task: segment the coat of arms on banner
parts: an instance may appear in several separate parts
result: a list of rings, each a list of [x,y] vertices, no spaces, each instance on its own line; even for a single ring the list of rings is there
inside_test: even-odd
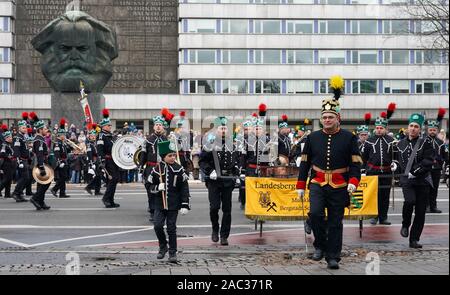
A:
[[[271,203],[270,192],[259,192],[260,196],[259,197],[259,202],[262,208],[268,208]]]

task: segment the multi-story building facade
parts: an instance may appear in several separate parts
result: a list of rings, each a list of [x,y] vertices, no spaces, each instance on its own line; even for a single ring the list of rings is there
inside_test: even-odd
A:
[[[120,121],[135,121],[149,130],[149,119],[164,106],[177,110],[186,109],[190,117],[201,118],[224,115],[240,118],[250,115],[262,101],[268,105],[270,115],[279,116],[286,112],[294,125],[306,118],[312,119],[317,128],[321,100],[330,95],[328,82],[329,76],[342,75],[346,81],[342,104],[344,125],[353,126],[361,123],[365,112],[372,112],[375,117],[391,102],[397,102],[398,110],[393,120],[393,128],[403,125],[411,112],[418,111],[434,117],[437,107],[448,107],[448,52],[428,47],[434,37],[425,35],[429,27],[427,23],[414,19],[407,13],[404,0],[180,0],[178,9],[179,27],[179,60],[178,75],[180,94],[174,95],[105,93],[107,105],[111,110],[113,118]],[[50,97],[44,94],[37,95],[14,93],[13,33],[11,33],[14,14],[7,16],[6,34],[11,37],[11,42],[1,41],[0,46],[9,50],[9,62],[0,64],[0,71],[4,92],[9,93],[11,108],[15,102],[48,110]]]

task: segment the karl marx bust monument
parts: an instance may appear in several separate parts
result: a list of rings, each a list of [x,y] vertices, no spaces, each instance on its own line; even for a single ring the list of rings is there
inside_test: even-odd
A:
[[[44,75],[51,87],[55,92],[79,92],[80,84],[82,80],[87,91],[97,93],[101,92],[111,77],[112,75],[112,62],[118,55],[118,50],[116,34],[109,26],[85,13],[80,11],[68,11],[63,15],[52,21],[37,35],[32,39],[32,44],[35,49],[42,54],[41,61],[41,68]]]

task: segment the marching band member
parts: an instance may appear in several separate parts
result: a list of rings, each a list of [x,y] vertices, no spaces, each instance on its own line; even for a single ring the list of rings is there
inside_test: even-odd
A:
[[[88,141],[86,150],[88,163],[89,165],[88,173],[91,177],[89,182],[85,189],[88,194],[93,195],[92,190],[94,188],[94,195],[99,196],[104,194],[101,191],[101,171],[100,169],[98,152],[96,144],[97,138],[97,124],[92,124],[91,128],[88,132]]]
[[[228,120],[224,117],[218,117],[215,121],[215,134],[210,134],[204,146],[201,154],[199,163],[202,170],[206,176],[206,186],[208,189],[208,194],[210,205],[210,217],[212,225],[212,234],[211,238],[214,243],[219,242],[219,230],[220,232],[220,244],[224,246],[228,245],[228,238],[230,233],[231,227],[232,193],[235,186],[235,179],[239,174],[237,154],[232,139],[228,134]],[[221,226],[219,228],[219,211],[221,207],[223,213]]]
[[[4,142],[0,145],[0,170],[3,171],[3,177],[0,182],[0,192],[5,188],[5,198],[11,198],[11,184],[14,177],[16,171],[17,161],[14,155],[13,144],[12,132],[8,130],[7,124],[1,127],[3,130],[3,134],[2,134]]]
[[[188,180],[188,176],[183,167],[176,162],[177,153],[176,155],[175,143],[169,141],[157,142],[157,150],[162,160],[156,166],[152,166],[147,180],[154,194],[154,206],[155,210],[154,223],[154,229],[159,242],[159,252],[156,259],[163,259],[168,251],[169,253],[169,262],[173,263],[177,263],[177,230],[176,225],[178,214],[186,215],[190,209],[190,198]],[[166,235],[164,231],[164,225],[166,225],[169,240],[167,243]]]
[[[395,110],[396,106],[394,103],[390,103],[387,112],[382,112],[375,122],[375,126],[374,135],[365,141],[361,152],[363,159],[366,164],[366,174],[372,176],[378,176],[378,217],[371,219],[371,224],[376,226],[377,222],[383,225],[388,225],[392,224],[388,220],[389,199],[392,182],[392,175],[391,166],[393,159],[394,149],[393,151],[394,138],[387,134],[387,129],[388,123]]]
[[[112,158],[113,136],[111,130],[112,125],[109,116],[109,112],[107,109],[103,109],[102,114],[103,114],[103,118],[99,125],[100,125],[101,129],[97,142],[97,147],[98,155],[101,161],[100,168],[105,172],[106,176],[106,190],[103,197],[102,201],[106,208],[117,208],[121,206],[114,202],[114,197],[117,185],[120,179],[120,173],[119,168],[114,162]]]
[[[402,214],[403,220],[400,234],[405,238],[409,236],[409,246],[412,248],[422,248],[422,245],[418,243],[425,223],[425,215],[432,181],[430,172],[434,161],[434,152],[432,142],[429,137],[423,138],[420,135],[425,119],[422,114],[415,113],[410,116],[407,132],[408,136],[399,141],[397,145],[396,162],[393,163],[391,169],[395,171],[398,169],[402,173],[400,180],[405,201],[404,201]],[[413,211],[415,211],[415,215],[411,230],[410,228]]]
[[[282,166],[287,166],[290,164],[291,156],[292,158],[291,152],[291,148],[292,144],[290,139],[289,137],[290,129],[288,123],[288,116],[284,114],[283,116],[282,114],[282,122],[278,124],[279,129],[278,140],[278,159]]]
[[[49,152],[48,147],[45,141],[45,136],[48,130],[43,120],[40,120],[36,114],[33,111],[30,115],[33,125],[36,130],[36,135],[34,139],[33,148],[33,152],[36,158],[37,166],[40,171],[40,176],[46,176],[46,171],[43,164],[48,164],[48,158]],[[46,205],[45,200],[45,194],[51,184],[42,184],[38,183],[36,193],[30,198],[30,202],[35,206],[36,210],[49,210],[50,206]]]
[[[148,210],[150,214],[150,222],[154,222],[154,206],[153,199],[155,196],[151,189],[151,183],[147,181],[148,177],[153,169],[154,167],[158,166],[158,164],[161,160],[159,156],[158,149],[158,143],[164,142],[168,140],[166,134],[166,129],[170,127],[170,122],[173,118],[173,114],[170,113],[168,109],[164,109],[161,111],[161,115],[155,116],[153,119],[153,132],[145,141],[143,145],[140,157],[141,171],[143,170],[143,175],[145,183],[145,187],[147,192],[148,202]]]
[[[54,187],[50,190],[52,194],[56,197],[59,190],[59,198],[69,198],[70,196],[66,194],[66,182],[69,174],[68,155],[70,151],[69,147],[65,144],[66,136],[65,123],[67,122],[62,118],[59,123],[59,128],[57,132],[58,139],[54,145],[53,150],[55,157],[56,162],[55,173],[55,177],[56,183]]]
[[[180,115],[180,119],[177,123],[177,127],[175,130],[174,135],[175,135],[178,148],[178,154],[180,161],[180,163],[183,167],[189,176],[189,171],[192,166],[191,153],[191,137],[189,131],[188,133],[189,127],[188,129],[189,123],[185,118],[186,112],[181,110]]]
[[[435,152],[435,159],[432,168],[431,172],[431,176],[433,181],[433,185],[430,190],[429,204],[427,206],[427,213],[442,213],[442,211],[437,208],[437,198],[443,164],[448,162],[448,153],[445,146],[445,142],[437,137],[440,125],[440,121],[441,122],[446,112],[445,109],[441,108],[438,113],[437,120],[427,120],[428,130],[428,136],[432,142],[433,148]]]
[[[355,192],[360,180],[360,166],[362,162],[357,143],[357,137],[348,131],[340,128],[340,109],[339,98],[344,85],[342,77],[332,77],[330,83],[334,93],[334,98],[322,100],[322,119],[323,129],[313,132],[308,136],[302,153],[300,169],[297,185],[299,197],[303,199],[306,186],[306,182],[311,169],[311,174],[309,187],[310,191],[310,215],[313,232],[315,239],[314,244],[315,250],[312,259],[318,261],[325,256],[330,269],[338,269],[342,246],[344,208],[349,206],[349,195]],[[327,220],[325,220],[325,207],[327,211]]]
[[[25,137],[28,150],[28,168],[29,166],[28,173],[29,175],[28,180],[25,184],[25,194],[28,196],[33,196],[32,189],[32,185],[35,181],[33,178],[32,173],[32,169],[30,169],[33,163],[34,154],[33,153],[33,146],[34,138],[33,129],[30,125],[27,129],[27,134]]]
[[[247,120],[242,123],[243,130],[243,134],[236,138],[236,146],[239,154],[239,158],[240,158],[248,146],[249,134],[253,134],[253,125],[251,120]],[[245,209],[246,198],[245,185],[245,175],[246,167],[240,167],[239,188],[239,195],[240,209],[243,210]]]
[[[13,198],[18,202],[27,202],[23,195],[23,191],[26,187],[28,183],[32,181],[31,170],[31,165],[29,162],[31,159],[29,150],[27,145],[26,136],[27,135],[28,113],[23,111],[22,116],[22,120],[18,122],[18,130],[17,135],[13,138],[14,143],[13,147],[14,151],[14,156],[17,160],[18,164],[18,180],[15,189],[13,193]]]
[[[366,113],[364,118],[365,122],[365,124],[363,125],[359,125],[357,128],[356,132],[358,136],[358,146],[361,153],[362,153],[364,146],[365,143],[369,136],[369,127],[371,119],[371,115],[370,113]],[[361,168],[361,172],[362,174],[366,174],[366,169],[367,169],[366,165],[366,161],[363,157],[363,164]]]

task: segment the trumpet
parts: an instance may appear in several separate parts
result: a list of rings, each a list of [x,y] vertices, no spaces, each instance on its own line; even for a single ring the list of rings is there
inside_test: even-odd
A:
[[[83,153],[85,153],[85,150],[76,144],[72,141],[68,139],[66,139],[65,142],[67,144],[72,148],[77,150]]]

